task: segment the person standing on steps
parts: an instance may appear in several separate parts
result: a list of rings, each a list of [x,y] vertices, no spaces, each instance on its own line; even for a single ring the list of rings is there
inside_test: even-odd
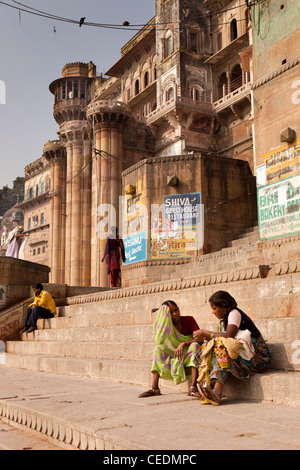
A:
[[[29,333],[37,329],[37,322],[38,318],[53,318],[56,314],[56,306],[54,301],[52,297],[48,292],[44,290],[42,283],[37,283],[33,285],[33,289],[35,297],[33,303],[29,305],[23,328],[20,333],[21,334],[25,332]]]
[[[193,339],[192,335],[194,331],[198,330],[198,325],[193,316],[181,316],[179,308],[175,302],[170,300],[163,303],[159,309],[154,323],[155,341],[155,346],[151,371],[152,375],[152,385],[150,389],[140,394],[139,398],[161,395],[159,387],[159,378],[171,380],[177,385],[187,380],[186,372],[185,368],[190,368],[192,377],[190,389],[188,395],[198,397],[200,396],[197,390],[197,382],[198,372],[194,361],[195,355],[201,346]]]
[[[124,263],[126,261],[125,252],[123,241],[119,236],[117,227],[112,227],[111,232],[107,240],[104,255],[101,262],[106,262],[107,266],[108,274],[110,274],[111,287],[117,287],[121,280],[120,274],[121,272],[121,268],[120,257]]]

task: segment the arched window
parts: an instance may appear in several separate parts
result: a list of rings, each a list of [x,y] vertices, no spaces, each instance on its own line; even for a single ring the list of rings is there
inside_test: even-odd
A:
[[[85,81],[81,81],[80,84],[80,97],[81,99],[85,99],[86,95],[85,85]]]
[[[217,51],[221,50],[222,48],[222,32],[220,32],[222,31],[218,32],[216,40],[217,44]]]
[[[237,23],[236,19],[233,19],[230,24],[230,33],[231,41],[232,41],[237,38]]]
[[[130,101],[131,97],[131,82],[130,78],[127,78],[125,82],[125,91],[124,93],[125,99],[127,102]]]
[[[172,54],[173,50],[173,39],[171,31],[168,31],[165,36],[164,53],[165,58],[170,56]]]
[[[62,84],[61,99],[64,100],[66,99],[66,84],[64,81]]]
[[[199,86],[192,86],[190,89],[190,98],[195,101],[200,101],[202,99],[203,95],[203,89]]]
[[[218,85],[218,94],[217,99],[221,99],[224,96],[228,94],[228,84],[227,77],[225,72],[223,72],[219,78]]]
[[[32,199],[34,197],[33,194],[33,188],[31,185],[27,190],[27,200]]]
[[[144,75],[144,88],[146,88],[148,86],[149,82],[149,73],[147,70]]]
[[[67,84],[67,97],[68,99],[72,99],[73,97],[72,85],[72,81],[68,81]]]
[[[49,176],[46,176],[45,181],[45,189],[46,193],[48,191],[50,191],[51,187],[51,181]]]
[[[199,53],[199,44],[200,46],[199,39],[199,32],[195,30],[193,30],[189,32],[189,48],[192,52]]]
[[[167,91],[166,96],[166,100],[168,101],[174,98],[175,94],[175,91],[173,87],[171,89],[170,87]]]
[[[136,96],[139,92],[139,82],[138,78],[135,82],[135,94]]]
[[[231,72],[230,79],[230,91],[233,91],[241,87],[243,83],[242,82],[242,70],[240,65],[238,64],[234,66]]]

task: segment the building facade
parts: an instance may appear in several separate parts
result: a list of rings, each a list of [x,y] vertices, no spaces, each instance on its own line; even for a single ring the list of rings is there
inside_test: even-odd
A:
[[[16,206],[24,213],[23,232],[27,235],[24,247],[24,259],[48,266],[50,261],[49,257],[50,247],[49,233],[50,221],[50,202],[49,195],[51,184],[50,166],[46,159],[42,156],[25,167],[25,182],[24,201]]]
[[[150,271],[178,260],[182,261],[220,249],[244,230],[257,222],[255,174],[261,171],[262,153],[270,150],[272,136],[266,140],[258,134],[266,122],[260,114],[260,76],[267,72],[261,65],[259,56],[266,53],[265,66],[272,67],[262,37],[252,31],[258,8],[261,26],[265,20],[262,10],[268,2],[212,0],[156,0],[156,14],[121,50],[121,58],[102,76],[97,76],[93,62],[67,64],[62,71],[62,76],[49,85],[54,98],[54,117],[58,125],[59,140],[45,143],[43,155],[51,183],[48,194],[49,262],[51,269],[51,282],[79,285],[109,286],[107,267],[102,261],[110,225],[118,225],[127,247],[127,260],[123,270],[125,282],[129,280],[135,268],[137,279],[144,268],[144,282],[151,278]],[[179,206],[182,211],[195,209],[193,201],[197,201],[202,213],[190,219],[190,229],[199,228],[201,233],[196,240],[182,237],[178,230],[186,225],[168,212],[168,205]],[[283,133],[291,140],[289,128],[296,132],[297,124],[290,113]],[[160,206],[160,214],[156,220],[152,212],[152,204]],[[293,5],[292,1],[284,3],[291,16]],[[270,39],[268,46],[272,52],[276,44]],[[34,217],[26,204],[27,219]],[[274,100],[277,84],[273,90],[268,89]],[[274,127],[270,113],[270,131]],[[291,42],[286,31],[286,45]],[[183,207],[187,201],[190,208]]]
[[[299,49],[300,44],[299,5],[297,1],[283,1],[275,0],[264,4],[252,6],[253,28],[253,47],[255,51],[253,58],[253,68],[254,72],[253,85],[255,133],[255,147],[254,157],[256,168],[258,188],[258,219],[260,236],[262,240],[266,240],[296,235],[300,232],[300,93],[299,64],[300,60]]]

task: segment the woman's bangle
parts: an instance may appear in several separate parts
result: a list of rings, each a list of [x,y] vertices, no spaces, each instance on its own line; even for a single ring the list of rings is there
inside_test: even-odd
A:
[[[185,343],[184,341],[185,346],[189,347],[191,343],[190,341],[186,341]]]
[[[214,332],[211,332],[209,339],[210,340],[212,340],[214,337]]]

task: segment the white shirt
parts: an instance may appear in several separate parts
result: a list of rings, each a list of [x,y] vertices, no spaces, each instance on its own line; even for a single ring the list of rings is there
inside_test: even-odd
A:
[[[242,317],[240,313],[236,308],[229,313],[228,318],[227,325],[232,324],[238,327],[239,328],[241,323]]]

